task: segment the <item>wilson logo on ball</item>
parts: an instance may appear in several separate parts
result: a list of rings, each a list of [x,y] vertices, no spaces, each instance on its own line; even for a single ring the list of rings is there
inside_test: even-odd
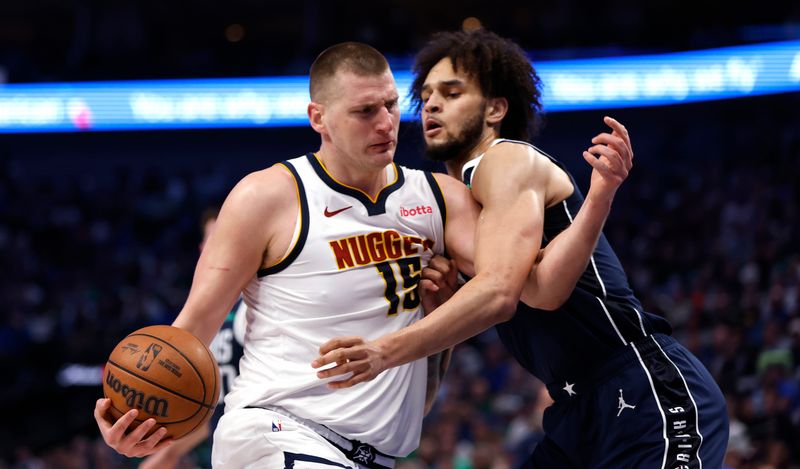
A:
[[[147,348],[144,353],[139,359],[136,367],[144,371],[148,371],[153,362],[162,349],[162,346],[154,343],[151,343]]]
[[[111,398],[110,417],[118,419],[131,409],[137,409],[140,415],[135,417],[128,428],[132,429],[151,418],[156,420],[157,426],[150,429],[148,436],[162,426],[166,428],[168,437],[177,439],[203,426],[211,417],[219,398],[221,385],[219,368],[213,355],[205,344],[191,333],[173,326],[155,325],[139,329],[126,336],[113,349],[106,363],[102,384],[104,397]]]
[[[106,378],[106,384],[114,392],[122,395],[125,400],[127,405],[131,408],[137,408],[153,415],[164,417],[168,417],[168,400],[154,396],[147,396],[142,392],[123,383],[108,370]]]

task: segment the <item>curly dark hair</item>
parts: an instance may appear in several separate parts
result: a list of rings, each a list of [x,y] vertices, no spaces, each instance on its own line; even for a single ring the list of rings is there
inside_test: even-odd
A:
[[[467,32],[462,31],[437,33],[417,54],[413,68],[414,78],[410,93],[417,114],[421,111],[423,104],[421,98],[422,87],[429,72],[442,58],[449,57],[455,70],[463,69],[469,76],[477,80],[484,96],[491,98],[502,97],[507,98],[509,107],[500,129],[500,137],[518,140],[530,140],[538,131],[542,120],[541,90],[541,81],[522,49],[515,43],[484,29],[480,29]]]

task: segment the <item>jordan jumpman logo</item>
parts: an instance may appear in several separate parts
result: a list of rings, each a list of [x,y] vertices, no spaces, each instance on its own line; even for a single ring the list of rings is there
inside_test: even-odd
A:
[[[636,406],[627,404],[623,398],[622,389],[619,389],[619,402],[618,407],[619,411],[618,412],[617,417],[619,417],[622,411],[626,408],[635,409]]]

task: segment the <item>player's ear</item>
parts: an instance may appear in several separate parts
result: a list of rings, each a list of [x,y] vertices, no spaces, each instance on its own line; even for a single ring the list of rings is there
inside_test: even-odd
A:
[[[314,102],[310,102],[307,107],[307,111],[311,127],[318,133],[322,133],[325,131],[324,116],[324,107],[322,104]]]
[[[486,114],[485,118],[489,125],[495,125],[501,122],[507,113],[508,109],[508,102],[506,98],[502,97],[495,98],[487,98]]]

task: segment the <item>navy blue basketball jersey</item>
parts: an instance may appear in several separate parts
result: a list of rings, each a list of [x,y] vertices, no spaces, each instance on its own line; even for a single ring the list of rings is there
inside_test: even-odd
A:
[[[501,340],[522,366],[550,387],[554,383],[568,384],[585,379],[629,343],[642,339],[653,333],[671,333],[671,327],[664,318],[645,312],[629,285],[621,264],[605,237],[601,235],[588,265],[567,301],[557,311],[547,311],[533,308],[521,302],[513,319],[495,326]],[[569,175],[574,191],[567,199],[545,210],[542,249],[551,240],[569,226],[585,200],[572,177],[561,163],[528,143],[497,139],[493,144],[509,142],[527,145],[548,158]],[[471,186],[472,177],[483,155],[468,162],[462,170],[462,178],[467,185]]]

